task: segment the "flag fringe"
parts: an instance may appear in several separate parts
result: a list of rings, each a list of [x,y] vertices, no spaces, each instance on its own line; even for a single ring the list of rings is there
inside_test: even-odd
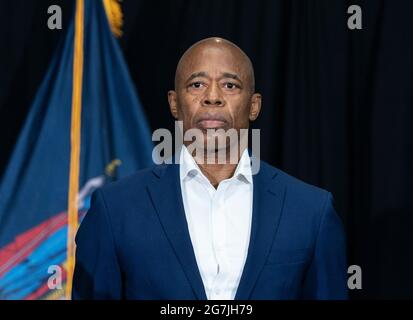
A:
[[[103,0],[103,2],[106,13],[110,26],[112,33],[117,37],[118,37],[122,36],[123,16],[122,10],[120,5],[119,0]]]

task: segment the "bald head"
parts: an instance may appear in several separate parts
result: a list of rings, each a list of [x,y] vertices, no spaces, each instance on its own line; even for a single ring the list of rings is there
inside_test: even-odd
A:
[[[219,37],[211,37],[198,41],[185,51],[178,63],[175,75],[175,90],[178,90],[180,85],[185,79],[186,74],[188,70],[193,68],[197,64],[206,60],[203,62],[208,62],[209,54],[212,51],[222,55],[223,59],[231,60],[231,62],[239,71],[245,79],[246,81],[245,85],[250,89],[251,95],[255,90],[255,83],[253,66],[248,56],[236,45],[230,41]]]

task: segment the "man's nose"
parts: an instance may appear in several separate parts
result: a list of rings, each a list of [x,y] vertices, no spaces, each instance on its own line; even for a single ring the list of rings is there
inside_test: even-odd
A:
[[[202,102],[204,106],[222,106],[224,105],[224,101],[222,97],[222,95],[219,88],[217,84],[211,84],[213,85],[209,86],[205,93],[205,95]]]

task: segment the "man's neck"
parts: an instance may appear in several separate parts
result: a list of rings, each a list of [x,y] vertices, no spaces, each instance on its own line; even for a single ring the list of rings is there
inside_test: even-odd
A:
[[[235,164],[207,164],[203,163],[205,164],[198,164],[202,172],[208,179],[212,185],[216,188],[217,188],[220,182],[226,179],[228,179],[232,177],[235,171],[237,165]]]
[[[231,160],[229,148],[225,151],[226,155],[226,159],[225,163],[219,163],[218,158],[218,151],[211,153],[212,152],[207,153],[207,150],[204,150],[204,159],[200,159],[193,155],[194,160],[198,165],[201,171],[214,187],[217,188],[220,182],[227,179],[231,178],[233,176],[242,155],[243,150],[239,150],[237,157]]]

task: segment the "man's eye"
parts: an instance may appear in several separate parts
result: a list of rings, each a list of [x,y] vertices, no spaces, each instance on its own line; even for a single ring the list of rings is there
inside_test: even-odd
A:
[[[195,83],[191,83],[190,86],[191,88],[195,88],[198,89],[202,87],[204,85],[200,82],[193,82]]]
[[[228,82],[224,84],[224,87],[228,89],[234,89],[239,87],[234,83]]]

